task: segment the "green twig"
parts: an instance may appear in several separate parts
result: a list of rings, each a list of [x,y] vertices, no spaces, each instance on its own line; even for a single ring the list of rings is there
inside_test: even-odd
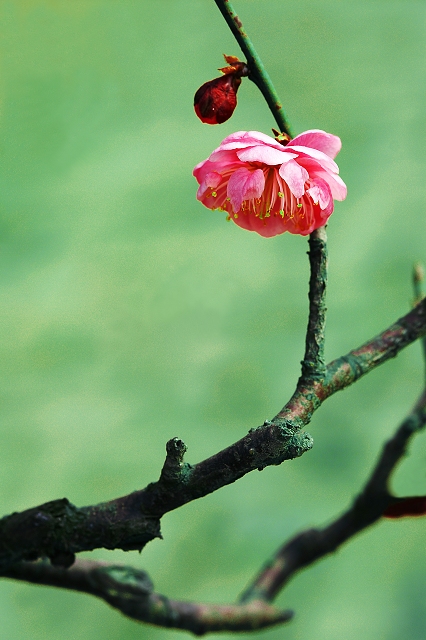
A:
[[[272,113],[281,132],[286,134],[292,137],[289,123],[277,93],[265,68],[250,39],[244,29],[241,21],[233,8],[231,3],[227,0],[215,0],[215,2],[231,30],[246,58],[250,71],[249,78],[256,84],[263,95]]]

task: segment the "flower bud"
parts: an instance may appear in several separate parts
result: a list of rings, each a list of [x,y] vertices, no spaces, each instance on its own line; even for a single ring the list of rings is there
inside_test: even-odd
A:
[[[240,61],[235,56],[224,56],[226,61],[230,66],[219,69],[224,75],[207,82],[202,85],[197,91],[194,97],[194,108],[197,115],[202,122],[210,124],[221,124],[230,118],[236,106],[237,102],[236,94],[241,82],[241,76],[248,76],[248,68],[246,64]]]

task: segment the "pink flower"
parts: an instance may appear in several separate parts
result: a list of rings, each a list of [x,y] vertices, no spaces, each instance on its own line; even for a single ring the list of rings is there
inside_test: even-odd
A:
[[[338,137],[320,130],[311,130],[298,135],[285,146],[269,136],[255,131],[233,133],[224,140],[208,159],[195,166],[193,173],[199,184],[197,197],[208,209],[225,211],[237,226],[256,232],[265,237],[271,237],[287,231],[294,234],[307,235],[320,226],[325,225],[334,208],[334,200],[344,200],[347,192],[346,186],[338,174],[339,170],[333,159],[342,147]]]

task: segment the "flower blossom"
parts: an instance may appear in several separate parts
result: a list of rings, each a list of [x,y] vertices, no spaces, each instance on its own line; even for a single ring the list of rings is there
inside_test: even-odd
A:
[[[271,237],[287,231],[294,234],[307,235],[319,227],[325,225],[334,208],[334,200],[344,200],[347,192],[346,185],[338,175],[339,169],[334,159],[341,147],[340,137],[319,130],[309,130],[295,137],[285,147],[275,139],[256,131],[242,131],[229,135],[208,158],[195,167],[193,173],[199,184],[197,197],[208,209],[225,211],[229,219],[242,228],[256,232],[265,237]]]

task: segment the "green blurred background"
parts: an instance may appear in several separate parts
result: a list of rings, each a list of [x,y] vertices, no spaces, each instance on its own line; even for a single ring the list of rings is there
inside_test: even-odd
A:
[[[192,168],[234,130],[255,129],[268,133],[275,123],[254,84],[244,80],[233,119],[221,126],[202,125],[192,111],[193,92],[223,65],[222,53],[239,55],[239,50],[212,0],[109,1],[105,0],[19,0],[0,3],[1,59],[1,209],[1,376],[0,479],[1,509],[4,514],[65,496],[78,505],[98,503],[141,488],[159,476],[167,439],[177,435],[189,445],[188,461],[197,462],[236,440],[281,409],[295,385],[303,352],[307,307],[307,240],[288,234],[267,240],[242,230],[196,202]],[[411,302],[411,271],[414,260],[425,259],[425,46],[426,4],[421,0],[330,0],[235,0],[235,5],[280,94],[295,132],[318,127],[341,136],[344,148],[337,158],[350,195],[337,206],[329,225],[330,273],[326,354],[329,361],[370,338],[408,310]],[[232,602],[270,554],[300,529],[326,523],[346,507],[370,471],[381,445],[412,405],[423,383],[420,349],[417,343],[348,390],[328,400],[309,425],[315,448],[301,459],[246,476],[237,483],[163,517],[163,541],[152,541],[142,554],[97,550],[92,556],[148,569],[158,590],[174,598]],[[296,578],[279,598],[280,606],[296,608],[296,617],[289,626],[242,637],[291,640],[420,639],[426,638],[426,561],[424,551],[425,520],[383,522]],[[138,625],[89,596],[2,580],[0,604],[1,636],[10,640],[174,639],[188,634]],[[394,487],[401,494],[426,493],[426,439],[419,436],[395,478]]]

